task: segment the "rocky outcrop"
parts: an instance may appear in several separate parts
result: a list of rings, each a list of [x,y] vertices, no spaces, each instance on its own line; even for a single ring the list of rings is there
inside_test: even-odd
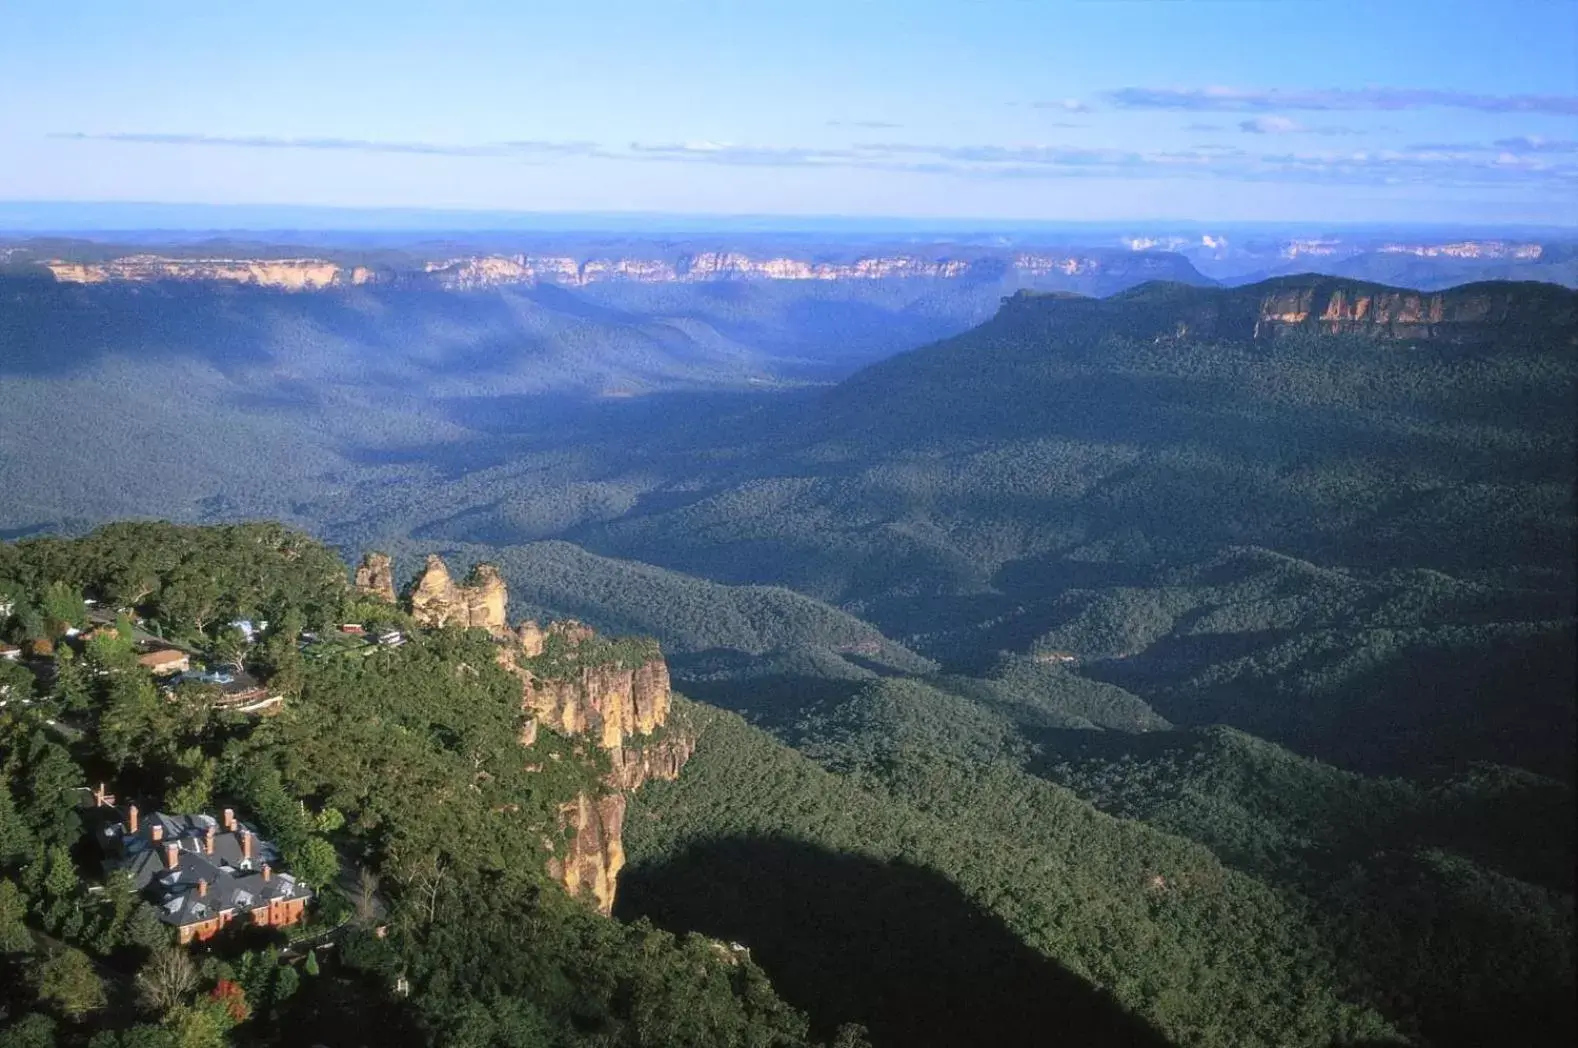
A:
[[[465,584],[456,584],[440,556],[429,554],[423,571],[409,591],[410,611],[418,624],[430,628],[453,624],[466,628],[482,628],[497,637],[512,637],[506,623],[508,597],[506,585],[495,566],[486,563],[476,565]]]
[[[500,650],[499,661],[522,680],[523,705],[536,723],[564,734],[591,737],[603,750],[616,751],[632,737],[650,735],[666,723],[671,703],[671,684],[668,668],[655,644],[630,641],[609,642],[597,637],[592,629],[570,619],[541,627],[534,622],[523,623]]]
[[[840,262],[778,256],[754,257],[738,252],[722,251],[682,255],[675,259],[611,258],[576,259],[572,257],[520,255],[455,258],[427,264],[427,273],[441,286],[453,289],[471,289],[508,284],[547,283],[577,286],[614,281],[645,283],[700,283],[735,280],[807,281],[861,281],[903,279],[953,280],[975,275],[995,279],[1005,275],[1021,279],[1096,274],[1116,264],[1128,269],[1136,265],[1132,257],[1111,258],[1099,253],[1046,254],[1025,253],[969,259],[904,254],[863,257]]]
[[[548,870],[572,895],[588,892],[602,913],[611,914],[617,889],[618,876],[625,862],[622,834],[629,796],[650,780],[676,780],[695,748],[695,735],[684,731],[672,731],[657,740],[634,746],[623,746],[610,751],[611,770],[603,782],[608,791],[597,798],[584,793],[560,811],[561,825],[573,832],[563,851],[549,859]]]
[[[143,253],[105,261],[79,261],[59,258],[38,260],[59,282],[84,283],[177,281],[217,281],[301,291],[347,287],[372,283],[465,290],[514,285],[548,284],[577,287],[610,282],[649,283],[704,283],[741,280],[823,282],[909,279],[1037,281],[1140,271],[1182,278],[1189,265],[1178,256],[1091,248],[1048,252],[1015,252],[963,249],[948,244],[928,249],[832,259],[722,250],[677,251],[662,257],[622,256],[590,257],[550,254],[467,255],[411,262],[404,268],[373,269],[320,258],[256,259],[174,257]]]
[[[609,769],[595,791],[583,792],[559,811],[564,843],[545,838],[549,872],[573,895],[588,894],[602,912],[611,913],[624,856],[622,831],[629,795],[651,779],[675,779],[695,748],[694,735],[669,725],[672,697],[669,670],[655,641],[603,638],[583,623],[567,619],[542,625],[531,619],[510,630],[505,623],[508,595],[504,580],[493,565],[478,564],[464,584],[456,583],[440,556],[429,554],[424,569],[406,592],[409,610],[419,626],[434,628],[452,624],[486,630],[495,638],[498,663],[519,679],[523,718],[517,743],[528,749],[537,745],[544,731],[586,739],[605,753]],[[356,570],[355,585],[360,594],[393,600],[392,564],[387,554],[369,553]]]
[[[566,734],[584,734],[593,737],[604,749],[617,750],[628,736],[650,734],[666,721],[670,698],[670,682],[666,663],[660,658],[635,667],[612,665],[582,667],[566,680],[533,680],[527,684],[525,697],[527,706],[542,723]]]
[[[392,604],[396,599],[392,560],[388,555],[380,552],[372,552],[365,555],[355,572],[354,581],[355,589],[359,595],[385,601]]]
[[[694,735],[670,725],[671,691],[668,667],[655,643],[601,638],[589,627],[572,619],[541,625],[535,621],[524,622],[500,640],[498,662],[520,679],[525,719],[520,739],[523,746],[534,746],[543,730],[589,739],[606,753],[610,767],[597,794],[583,793],[561,810],[560,821],[569,838],[563,846],[550,845],[549,872],[573,894],[588,894],[603,913],[611,913],[623,860],[622,829],[629,795],[651,779],[675,779],[695,748]]]
[[[606,781],[612,787],[629,792],[637,790],[645,783],[652,780],[669,781],[677,779],[684,765],[695,752],[696,737],[688,731],[669,731],[659,739],[636,746],[624,746],[610,752],[611,770]]]
[[[616,791],[595,798],[583,793],[561,811],[561,823],[573,832],[563,854],[552,855],[547,864],[549,874],[561,883],[572,896],[591,895],[601,913],[611,916],[617,888],[617,878],[625,863],[622,829],[629,798],[625,793]]]
[[[368,267],[343,265],[329,260],[310,258],[271,259],[173,258],[142,254],[101,262],[76,262],[64,260],[46,260],[41,263],[61,283],[103,283],[117,281],[144,282],[171,280],[182,281],[220,281],[299,291],[370,283],[376,279],[376,273]]]
[[[1578,340],[1578,295],[1564,289],[1538,285],[1498,284],[1466,285],[1443,292],[1427,293],[1335,279],[1291,279],[1240,290],[1257,292],[1252,337],[1260,340],[1297,329],[1329,334],[1353,334],[1389,339],[1476,343],[1528,337],[1557,337],[1571,344]]]
[[[516,628],[516,638],[525,657],[536,658],[544,653],[550,639],[556,638],[566,647],[575,647],[595,637],[595,631],[576,620],[561,620],[550,623],[545,629],[534,620],[526,620]]]
[[[1495,345],[1578,345],[1578,291],[1542,282],[1482,282],[1435,292],[1420,292],[1350,279],[1312,275],[1278,278],[1236,288],[1206,288],[1165,281],[1150,282],[1102,300],[1056,293],[1019,292],[1004,299],[1000,322],[1056,328],[1064,338],[1073,330],[1151,339],[1158,343],[1183,340],[1272,341],[1291,334],[1353,335],[1382,340]]]
[[[1432,258],[1441,257],[1463,259],[1508,259],[1530,261],[1540,259],[1544,253],[1544,245],[1537,243],[1490,240],[1486,241],[1463,241],[1440,244],[1419,244],[1391,243],[1380,246],[1377,251],[1384,254],[1409,254],[1417,257]]]

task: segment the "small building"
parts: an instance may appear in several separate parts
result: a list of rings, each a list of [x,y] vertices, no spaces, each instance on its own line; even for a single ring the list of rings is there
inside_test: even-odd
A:
[[[10,661],[19,661],[22,653],[20,647],[4,642],[0,642],[0,659],[4,659]]]
[[[363,625],[358,623],[346,623],[340,625],[339,629],[341,633],[351,635],[361,635],[365,633],[365,629]]]
[[[138,663],[157,676],[162,676],[187,672],[191,669],[190,656],[185,652],[174,649],[159,649],[139,656]]]
[[[241,670],[220,685],[221,694],[214,702],[214,708],[244,714],[268,714],[277,712],[283,703],[283,696],[273,694],[250,673]]]
[[[172,815],[156,812],[144,818],[132,804],[121,821],[110,821],[96,835],[105,856],[105,871],[126,870],[137,889],[158,908],[161,921],[175,928],[181,944],[207,940],[237,921],[268,927],[290,926],[301,920],[313,892],[281,867],[278,850],[228,808],[217,818],[208,814]]]

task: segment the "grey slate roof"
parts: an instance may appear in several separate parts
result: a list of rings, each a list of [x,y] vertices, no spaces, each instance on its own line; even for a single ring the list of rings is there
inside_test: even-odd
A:
[[[229,909],[241,915],[254,908],[279,899],[311,899],[312,890],[281,869],[278,850],[256,833],[255,827],[238,820],[236,831],[227,831],[213,815],[172,815],[156,812],[141,820],[137,833],[128,833],[125,822],[110,822],[99,831],[99,842],[106,855],[105,870],[123,869],[130,873],[136,888],[158,907],[163,922],[179,926],[207,921]],[[177,864],[173,869],[167,867],[165,845],[171,843],[178,845]],[[251,859],[243,855],[241,831],[253,833]],[[213,854],[205,851],[208,828],[215,828]],[[154,842],[151,829],[156,825],[162,827],[162,839]],[[265,882],[261,870],[265,864],[271,867],[271,877]],[[207,896],[199,895],[199,882],[207,882]]]

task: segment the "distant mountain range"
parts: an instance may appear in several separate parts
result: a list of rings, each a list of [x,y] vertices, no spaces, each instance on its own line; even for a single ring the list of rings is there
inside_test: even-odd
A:
[[[1106,234],[1081,241],[1052,237],[967,235],[934,240],[736,233],[680,237],[455,233],[445,238],[325,241],[311,236],[279,243],[230,239],[183,239],[151,234],[142,242],[119,235],[109,242],[44,237],[0,243],[0,268],[15,273],[48,274],[65,283],[220,281],[301,290],[380,284],[456,289],[548,284],[573,288],[606,283],[699,283],[748,280],[769,281],[944,280],[1102,295],[1147,280],[1239,284],[1279,275],[1314,272],[1430,289],[1486,279],[1536,280],[1578,287],[1578,238],[1559,236],[1400,236],[1379,231],[1315,235],[1232,233]]]

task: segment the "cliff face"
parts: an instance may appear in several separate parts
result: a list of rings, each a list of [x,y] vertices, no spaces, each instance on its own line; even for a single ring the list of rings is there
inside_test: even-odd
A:
[[[582,667],[567,679],[550,680],[526,679],[525,704],[543,724],[566,734],[584,734],[594,737],[604,749],[617,750],[629,735],[649,735],[666,721],[670,699],[670,681],[666,663],[659,657],[635,667],[612,665]]]
[[[561,811],[562,824],[574,832],[562,854],[556,854],[548,861],[548,871],[573,895],[588,891],[602,913],[611,915],[617,891],[619,873],[625,863],[622,833],[630,795],[650,780],[675,780],[696,746],[693,734],[675,731],[654,742],[609,751],[612,768],[604,783],[610,790],[598,798],[583,794]]]
[[[1205,288],[1155,281],[1102,300],[1065,295],[1022,292],[1004,299],[1003,320],[1067,328],[1074,326],[1163,342],[1182,339],[1269,341],[1295,332],[1455,344],[1512,345],[1522,343],[1578,345],[1578,291],[1543,283],[1489,282],[1469,284],[1438,292],[1421,292],[1343,278],[1310,275],[1280,278],[1235,288]]]
[[[1275,282],[1241,290],[1258,293],[1252,337],[1259,339],[1298,329],[1330,334],[1356,334],[1385,339],[1436,340],[1451,342],[1488,342],[1529,333],[1563,337],[1570,343],[1578,339],[1578,311],[1574,307],[1575,294],[1562,289],[1514,284],[1469,285],[1442,292],[1426,293],[1334,280]]]
[[[74,262],[62,260],[45,260],[42,264],[62,283],[102,283],[116,281],[145,282],[165,280],[233,282],[298,291],[369,283],[375,279],[375,272],[362,266],[347,266],[323,259],[302,258],[286,259],[167,258],[154,255],[135,255],[103,262]]]
[[[510,636],[506,621],[508,597],[506,585],[495,567],[489,564],[478,564],[465,584],[456,584],[441,558],[430,554],[423,572],[412,587],[409,596],[412,615],[421,626],[438,627],[452,623],[462,627],[484,629],[498,637]]]
[[[82,283],[174,281],[221,281],[303,291],[386,282],[460,290],[527,284],[578,286],[610,282],[659,283],[701,283],[738,280],[787,281],[862,281],[904,279],[952,280],[965,278],[1027,280],[1135,271],[1177,276],[1189,266],[1178,256],[1092,249],[1063,252],[1001,252],[960,259],[934,253],[880,254],[837,261],[779,255],[755,256],[736,251],[702,251],[666,257],[576,257],[565,255],[468,255],[413,263],[406,270],[374,269],[315,258],[274,259],[180,258],[141,253],[107,261],[40,260],[59,282]]]
[[[1069,276],[1097,274],[1116,265],[1133,266],[1134,256],[1120,256],[1116,259],[1094,254],[1016,254],[980,259],[955,259],[908,255],[880,255],[838,263],[781,256],[753,257],[737,252],[703,252],[674,259],[598,258],[579,260],[571,257],[519,255],[455,258],[427,264],[427,273],[441,286],[453,289],[469,289],[519,283],[550,283],[575,286],[614,281],[646,283],[700,283],[733,280],[824,281],[907,279],[953,280],[971,276],[999,277],[1007,273],[1025,279],[1051,275]]]
[[[526,750],[536,745],[544,730],[587,739],[605,753],[609,768],[596,792],[583,792],[560,810],[561,827],[569,832],[567,844],[544,840],[549,850],[548,870],[573,896],[588,892],[601,912],[610,915],[624,858],[622,830],[629,795],[651,779],[675,779],[695,748],[694,735],[670,725],[671,691],[669,670],[655,642],[604,639],[588,626],[570,619],[547,624],[525,621],[512,631],[506,625],[507,587],[494,566],[478,564],[466,584],[456,584],[440,557],[430,554],[423,571],[406,593],[410,612],[420,625],[431,628],[451,624],[488,630],[495,638],[498,663],[519,679],[524,720],[518,742]],[[393,599],[392,565],[386,554],[367,554],[356,572],[356,588],[363,594]]]
[[[550,856],[548,871],[573,894],[589,893],[602,913],[611,913],[624,856],[622,830],[629,794],[651,779],[675,779],[694,748],[694,737],[669,725],[671,695],[669,670],[655,644],[605,640],[584,624],[568,620],[542,626],[529,620],[501,638],[498,661],[521,680],[523,708],[529,712],[520,741],[533,746],[542,730],[589,738],[606,753],[610,765],[599,795],[582,794],[561,811],[562,825],[572,833],[567,845]]]
[[[1500,259],[1537,260],[1543,256],[1544,249],[1542,244],[1493,240],[1489,241],[1465,241],[1442,244],[1413,244],[1393,243],[1383,245],[1377,249],[1381,254],[1406,254],[1427,258],[1444,257],[1464,259]]]
[[[396,598],[391,557],[381,552],[372,552],[365,555],[355,572],[354,583],[356,591],[361,595],[379,599],[393,604]]]

